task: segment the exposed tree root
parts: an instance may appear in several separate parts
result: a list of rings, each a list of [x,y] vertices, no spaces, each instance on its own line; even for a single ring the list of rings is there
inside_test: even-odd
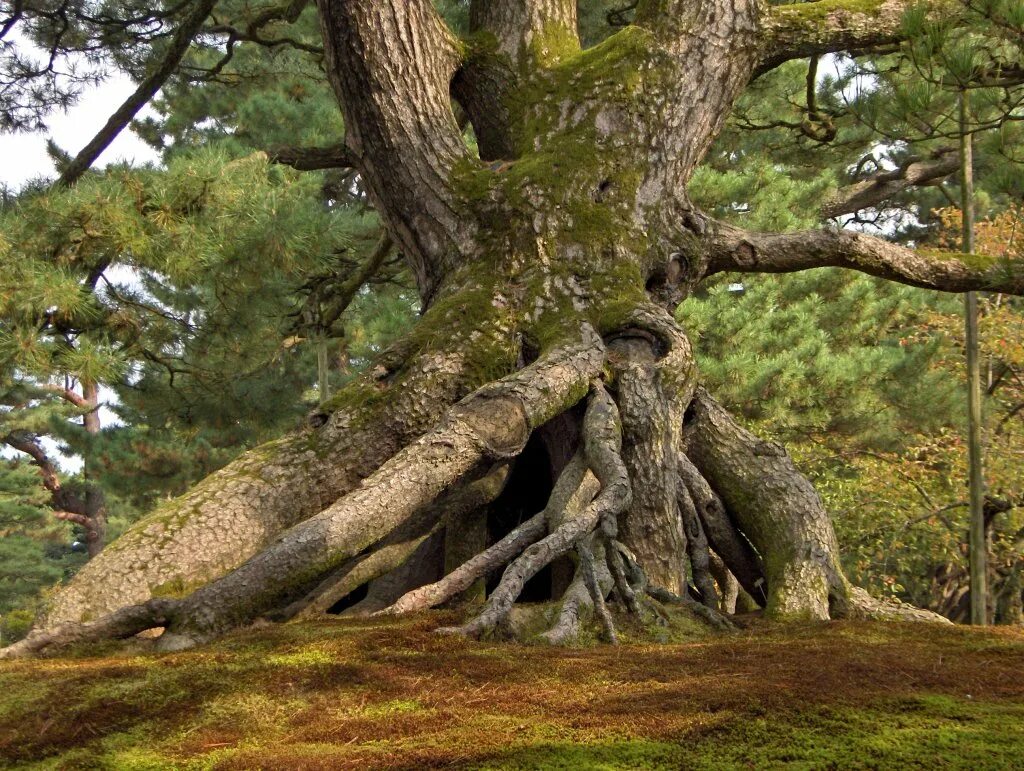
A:
[[[630,581],[623,555],[624,546],[613,538],[608,537],[606,541],[606,562],[614,583],[614,588],[620,599],[633,615],[639,615],[641,611],[637,598],[637,591]]]
[[[878,601],[849,583],[840,567],[838,546],[830,520],[813,486],[798,470],[781,445],[761,440],[737,424],[704,390],[699,388],[687,416],[686,453],[718,495],[742,532],[762,556],[768,587],[766,611],[773,617],[783,619],[795,618],[826,619],[857,615],[908,620],[946,620],[929,611]]]
[[[545,509],[517,527],[502,539],[465,563],[437,582],[410,591],[389,607],[379,612],[383,614],[397,614],[435,607],[458,595],[480,578],[507,564],[540,538],[567,513],[576,514],[590,502],[597,493],[598,481],[589,471],[583,453],[577,453],[565,468],[556,483]]]
[[[416,514],[406,523],[382,541],[380,546],[370,553],[353,558],[335,571],[302,599],[288,607],[276,620],[283,620],[296,616],[307,618],[323,613],[359,587],[400,567],[429,538],[437,533],[453,519],[478,510],[494,500],[501,493],[508,479],[510,466],[508,462],[503,461],[493,467],[481,478],[459,487]]]
[[[576,547],[579,558],[579,569],[595,612],[602,625],[607,640],[610,644],[618,645],[618,638],[613,620],[605,602],[605,590],[600,584],[596,569],[596,561],[591,544],[592,536],[580,540]]]
[[[586,327],[581,342],[558,348],[518,372],[482,388],[456,404],[433,430],[407,445],[354,490],[317,515],[297,525],[236,570],[180,600],[152,600],[120,610],[96,621],[41,631],[0,652],[3,657],[34,654],[89,640],[129,636],[153,627],[166,627],[157,647],[172,651],[202,642],[280,608],[272,619],[322,613],[357,588],[405,569],[415,555],[440,548],[439,532],[450,522],[477,515],[499,495],[509,477],[509,460],[521,453],[531,432],[574,406],[590,387],[577,450],[558,476],[544,510],[442,578],[399,595],[405,587],[433,579],[422,574],[391,581],[387,592],[354,606],[391,615],[432,607],[452,599],[503,564],[507,568],[479,614],[462,626],[437,631],[477,637],[508,626],[512,608],[528,580],[565,553],[576,552],[576,572],[561,601],[558,617],[542,638],[562,645],[577,638],[584,619],[593,614],[610,643],[619,637],[606,598],[612,595],[637,617],[660,602],[681,605],[715,629],[734,628],[722,611],[733,611],[740,585],[778,617],[825,618],[847,615],[910,620],[940,620],[934,613],[874,599],[848,583],[839,566],[834,533],[818,496],[779,445],[762,441],[742,428],[704,392],[698,389],[687,412],[684,442],[679,435],[691,386],[688,342],[674,323],[642,312],[644,326],[614,339],[610,349],[618,405],[598,378],[605,358],[602,342]],[[682,585],[680,592],[648,579],[648,567]],[[689,593],[684,565],[688,559],[699,603]],[[628,539],[640,539],[646,552],[636,555]],[[661,498],[670,483],[671,509]],[[489,473],[467,483],[489,463]]]
[[[781,445],[761,440],[739,425],[701,388],[694,398],[686,431],[687,454],[720,497],[737,524],[763,558],[768,586],[767,613],[778,618],[809,618],[827,620],[833,615],[846,615],[848,583],[838,563],[838,546],[829,518],[813,486],[797,469]]]
[[[661,587],[649,586],[646,593],[654,599],[665,604],[679,605],[686,608],[703,621],[714,628],[724,631],[735,630],[735,626],[728,618],[719,611],[696,601],[687,596],[681,596]]]
[[[901,602],[894,598],[886,600],[877,599],[860,587],[851,586],[849,590],[850,617],[877,620],[923,622],[953,624],[949,619],[939,614]]]
[[[153,599],[143,603],[127,607],[92,622],[63,624],[53,628],[32,631],[27,637],[0,650],[0,659],[31,656],[80,643],[108,639],[124,639],[149,629],[165,625],[180,602],[175,600]]]
[[[694,503],[685,485],[680,480],[677,492],[679,509],[687,539],[687,546],[694,583],[701,596],[702,604],[714,609],[719,609],[719,599],[714,580],[710,570],[710,552],[707,538],[704,532]]]
[[[631,495],[629,478],[620,455],[621,441],[617,407],[599,381],[593,381],[584,422],[584,445],[586,461],[602,486],[592,503],[576,516],[567,517],[545,538],[529,547],[506,570],[499,584],[478,616],[463,626],[442,628],[439,632],[478,636],[491,631],[507,621],[508,614],[526,582],[547,564],[571,549],[596,528],[603,516],[617,516],[629,503]]]
[[[731,615],[736,613],[740,589],[739,582],[722,559],[713,550],[710,554],[709,569],[720,591],[720,603],[719,610],[726,614]]]
[[[539,635],[539,638],[552,645],[568,645],[577,640],[583,623],[593,611],[593,602],[591,593],[585,584],[583,574],[577,569],[572,581],[566,590],[561,600],[558,615],[553,625],[546,631]],[[613,584],[611,575],[606,566],[602,566],[599,559],[595,559],[595,573],[598,584],[605,597],[611,589]]]
[[[609,360],[615,371],[614,386],[623,426],[622,454],[633,488],[633,497],[629,508],[618,520],[618,538],[629,547],[652,580],[682,592],[686,584],[686,539],[677,510],[674,459],[680,446],[683,413],[694,385],[692,349],[684,333],[667,312],[655,306],[641,306],[630,315],[627,327],[609,342]]]
[[[724,562],[726,566],[746,592],[763,606],[767,600],[763,563],[746,538],[731,520],[721,500],[685,453],[680,453],[678,459],[678,469],[681,482],[685,485],[696,508],[711,548]]]
[[[157,646],[166,651],[186,648],[247,623],[287,601],[295,588],[309,583],[391,533],[486,458],[497,460],[520,453],[531,431],[578,401],[585,386],[599,373],[604,357],[603,344],[589,327],[584,327],[580,342],[560,347],[518,372],[481,389],[456,404],[437,427],[403,449],[369,477],[358,488],[321,513],[291,528],[265,549],[232,572],[179,601],[131,606],[90,624],[64,626],[46,638],[48,648],[83,640],[117,636],[127,627],[132,634],[158,626],[167,627]],[[31,651],[27,645],[17,650]]]

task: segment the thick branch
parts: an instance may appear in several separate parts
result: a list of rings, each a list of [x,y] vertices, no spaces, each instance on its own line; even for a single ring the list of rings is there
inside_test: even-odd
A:
[[[892,171],[881,172],[865,179],[841,188],[821,209],[822,216],[830,218],[857,212],[866,208],[875,207],[910,187],[936,185],[960,168],[959,157],[956,152],[946,149],[927,159],[915,159]]]
[[[470,11],[470,23],[472,31],[486,31],[492,33],[497,40],[498,52],[514,64],[520,64],[522,57],[531,57],[541,63],[548,63],[558,52],[565,51],[565,43],[580,45],[577,30],[577,0],[505,0],[498,2],[491,0],[473,0]]]
[[[318,0],[326,54],[326,71],[343,109],[347,131],[346,144],[357,157],[372,198],[414,272],[422,297],[430,297],[445,271],[446,260],[454,258],[471,243],[472,225],[456,204],[451,180],[458,165],[471,160],[450,106],[449,84],[461,61],[462,50],[429,0],[380,0],[371,4],[357,0]]]
[[[818,0],[782,5],[767,5],[762,18],[762,52],[758,72],[765,72],[791,59],[811,57],[839,51],[854,52],[877,46],[899,43],[907,38],[902,28],[903,14],[915,4],[914,0]]]
[[[821,267],[843,267],[913,286],[951,292],[983,290],[1018,295],[1024,294],[1024,261],[975,255],[929,253],[904,247],[862,233],[826,229],[785,234],[752,232],[720,224],[709,240],[709,265],[707,275],[725,271],[756,273],[786,273]]]

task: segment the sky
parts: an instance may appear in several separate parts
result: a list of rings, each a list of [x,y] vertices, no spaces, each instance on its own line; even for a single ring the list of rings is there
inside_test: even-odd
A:
[[[0,134],[0,182],[16,190],[28,180],[40,176],[55,176],[56,172],[45,150],[47,136],[51,136],[61,148],[74,155],[96,134],[113,112],[135,88],[134,84],[127,77],[116,75],[103,83],[84,92],[78,103],[66,113],[53,113],[48,121],[48,133],[32,134]],[[104,152],[94,165],[95,169],[117,161],[128,160],[137,163],[157,160],[157,154],[129,129],[125,129]]]

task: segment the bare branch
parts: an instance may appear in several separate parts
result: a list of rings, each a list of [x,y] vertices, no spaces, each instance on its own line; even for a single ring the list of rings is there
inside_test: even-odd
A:
[[[840,189],[822,208],[821,212],[824,217],[835,217],[856,212],[866,208],[875,207],[910,187],[936,185],[960,168],[959,157],[954,148],[946,148],[937,152],[929,159],[912,159],[896,170],[879,173]]]
[[[976,255],[930,252],[912,249],[861,233],[826,229],[782,234],[747,231],[719,223],[708,244],[710,261],[706,275],[727,271],[754,273],[786,273],[821,267],[839,267],[852,269],[904,284],[950,292],[993,291],[1024,296],[1024,261]]]

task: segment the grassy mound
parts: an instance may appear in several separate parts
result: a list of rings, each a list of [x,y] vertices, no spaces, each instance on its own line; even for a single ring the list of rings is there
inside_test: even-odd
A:
[[[1024,635],[1019,631],[857,623],[779,627],[762,624],[748,631],[669,644],[565,649],[467,641],[434,635],[431,630],[451,617],[433,613],[404,620],[351,620],[289,625],[242,633],[196,651],[171,655],[89,651],[69,658],[0,663],[0,756],[16,767],[137,769],[200,768],[362,769],[383,767],[558,768],[1014,768],[1024,759]]]

